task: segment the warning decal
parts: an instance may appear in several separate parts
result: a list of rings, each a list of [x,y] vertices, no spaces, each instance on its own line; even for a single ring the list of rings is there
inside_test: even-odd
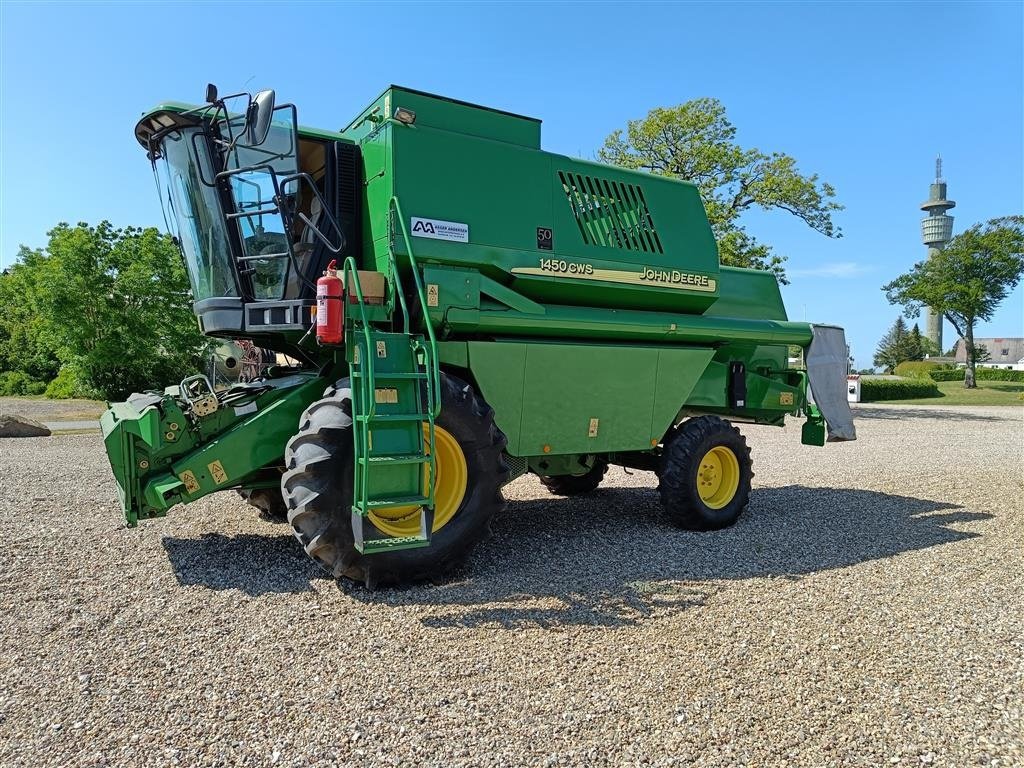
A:
[[[194,473],[190,470],[185,470],[180,476],[180,480],[184,483],[187,493],[191,494],[196,492],[201,488]]]
[[[208,464],[208,469],[212,477],[217,484],[222,484],[227,481],[228,478],[224,469],[220,461],[218,460]]]

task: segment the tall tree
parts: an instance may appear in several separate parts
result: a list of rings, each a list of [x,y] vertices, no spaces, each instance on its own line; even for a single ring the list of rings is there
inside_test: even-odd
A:
[[[176,245],[155,229],[115,228],[105,221],[94,227],[81,223],[73,227],[63,222],[48,233],[49,241],[45,251],[22,250],[22,260],[12,270],[23,282],[6,286],[0,293],[0,315],[7,317],[9,312],[22,319],[17,330],[78,373],[86,385],[113,399],[148,386],[173,383],[199,367],[206,340],[199,332],[192,309],[188,280]],[[11,293],[19,285],[31,285],[31,290],[18,297]]]
[[[926,339],[921,335],[920,331],[919,324],[915,323],[909,332],[908,347],[907,351],[909,355],[908,360],[922,360],[924,356],[925,343]]]
[[[796,216],[813,229],[829,237],[840,237],[841,233],[832,220],[832,213],[844,207],[834,201],[835,189],[816,175],[805,176],[798,171],[795,159],[781,152],[765,153],[755,148],[745,149],[735,142],[736,129],[727,118],[724,106],[714,98],[700,98],[673,107],[653,109],[642,119],[628,121],[625,131],[617,130],[608,136],[598,154],[603,162],[691,181],[699,187],[719,247],[722,263],[773,271],[783,283],[787,282],[783,266],[785,258],[747,233],[740,221],[742,213],[751,208],[778,209]]]
[[[882,368],[885,373],[892,373],[898,364],[913,358],[909,357],[913,353],[911,337],[903,317],[899,316],[890,329],[879,342],[873,360],[874,365]]]
[[[965,388],[976,387],[975,369],[980,353],[974,342],[974,328],[977,322],[990,320],[998,306],[1019,282],[1024,271],[1024,216],[1011,216],[991,220],[984,224],[977,224],[952,239],[943,250],[926,260],[918,263],[908,272],[883,287],[890,302],[903,306],[908,317],[917,316],[922,307],[930,307],[948,320],[964,342],[967,354],[967,370],[965,376]]]

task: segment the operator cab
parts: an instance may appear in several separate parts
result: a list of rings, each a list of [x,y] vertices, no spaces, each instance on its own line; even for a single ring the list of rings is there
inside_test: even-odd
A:
[[[360,243],[359,147],[337,134],[299,129],[294,104],[274,105],[274,91],[219,97],[214,86],[208,86],[206,106],[166,104],[146,114],[136,127],[136,136],[152,160],[167,225],[181,250],[193,292],[195,311],[204,334],[226,338],[250,338],[292,354],[299,339],[310,327],[316,280],[331,260],[355,255]]]

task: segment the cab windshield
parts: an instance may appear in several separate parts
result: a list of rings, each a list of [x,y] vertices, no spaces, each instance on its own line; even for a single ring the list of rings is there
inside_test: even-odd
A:
[[[213,297],[248,296],[256,300],[279,300],[298,295],[302,288],[300,278],[313,251],[307,232],[286,232],[285,220],[293,220],[296,210],[312,215],[310,194],[301,194],[299,181],[285,181],[299,171],[298,139],[293,118],[279,113],[272,123],[266,140],[257,147],[245,146],[234,138],[244,129],[241,117],[224,121],[213,130],[199,126],[176,129],[161,139],[157,177],[168,226],[180,242],[196,302]],[[287,206],[290,217],[282,217],[279,206]],[[214,181],[219,172],[225,180],[218,186]],[[232,245],[238,250],[236,271]]]
[[[169,133],[163,138],[158,173],[158,182],[168,228],[178,239],[190,280],[195,301],[224,296],[236,297],[241,295],[235,277],[224,215],[217,189],[210,183],[215,174],[205,136],[200,128],[189,128]]]

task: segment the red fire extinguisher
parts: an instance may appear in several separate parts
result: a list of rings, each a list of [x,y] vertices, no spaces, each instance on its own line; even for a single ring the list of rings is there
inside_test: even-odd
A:
[[[332,259],[324,273],[317,281],[317,307],[316,334],[318,342],[322,344],[336,344],[341,343],[343,336],[343,284],[335,269],[336,261]]]

